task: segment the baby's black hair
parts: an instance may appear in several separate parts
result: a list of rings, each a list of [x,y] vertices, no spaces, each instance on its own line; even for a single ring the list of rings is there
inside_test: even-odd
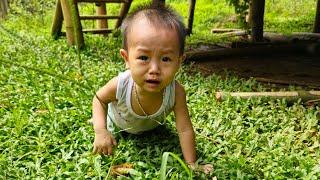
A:
[[[176,31],[178,36],[180,48],[179,49],[179,53],[181,56],[184,52],[185,41],[186,35],[186,29],[181,16],[176,13],[173,9],[168,6],[156,6],[152,4],[146,4],[148,5],[140,6],[129,15],[126,17],[121,26],[121,30],[123,39],[122,45],[123,49],[128,50],[127,37],[129,31],[132,27],[133,23],[140,18],[146,18],[151,24],[155,26],[169,29],[174,30]]]

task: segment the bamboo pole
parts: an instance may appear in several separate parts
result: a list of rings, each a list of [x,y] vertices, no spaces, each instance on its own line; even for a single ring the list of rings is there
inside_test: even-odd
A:
[[[63,17],[65,22],[66,34],[67,38],[67,42],[69,45],[73,45],[75,44],[74,31],[74,27],[73,27],[71,14],[70,7],[68,1],[69,0],[60,0],[61,4],[62,11],[63,13]]]
[[[63,16],[61,4],[60,0],[57,0],[56,3],[56,7],[53,21],[51,31],[51,35],[56,39],[61,35],[61,31],[63,22]]]
[[[263,30],[264,16],[265,4],[265,0],[252,0],[252,12],[251,17],[252,23],[251,21],[252,31],[252,41],[255,42],[259,42],[263,41]]]
[[[6,0],[0,0],[0,18],[5,18],[7,14],[9,6],[8,5],[8,1]]]
[[[80,49],[84,47],[84,40],[83,36],[81,23],[80,21],[79,12],[76,0],[68,0],[68,4],[70,8],[71,18],[73,28],[73,32],[75,37],[75,42],[79,50]]]
[[[301,99],[304,102],[315,100],[320,100],[320,91],[286,91],[284,92],[229,92],[231,93],[225,92],[216,92],[216,100],[218,101],[222,101],[226,99],[230,96],[231,97],[238,97],[244,99],[254,98],[261,97],[267,97],[271,99],[277,99],[284,98],[288,100],[288,102],[293,102],[299,100],[297,99]]]
[[[106,3],[96,3],[96,13],[98,16],[101,15],[105,15],[107,14]],[[108,28],[108,23],[107,19],[98,19],[97,22],[97,29],[101,29]]]
[[[320,33],[320,0],[317,1],[316,15],[315,19],[313,32],[316,33]]]

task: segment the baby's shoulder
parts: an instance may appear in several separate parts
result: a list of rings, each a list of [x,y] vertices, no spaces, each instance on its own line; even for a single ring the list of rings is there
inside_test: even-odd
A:
[[[175,81],[175,93],[176,97],[179,97],[181,95],[185,96],[185,89],[183,85],[179,82],[176,80]]]

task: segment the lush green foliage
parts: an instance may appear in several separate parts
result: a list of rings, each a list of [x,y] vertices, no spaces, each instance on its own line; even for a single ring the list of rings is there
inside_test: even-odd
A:
[[[52,5],[45,5],[43,11],[28,12],[17,6],[17,11],[0,24],[0,165],[0,179],[66,179],[103,179],[107,177],[111,165],[127,162],[135,164],[134,170],[130,172],[130,179],[159,179],[163,152],[172,152],[182,157],[177,134],[174,129],[174,117],[169,115],[166,128],[158,129],[151,133],[139,136],[127,135],[119,135],[117,139],[119,144],[112,157],[92,156],[93,129],[87,121],[91,116],[91,100],[95,91],[124,68],[123,64],[118,52],[121,44],[120,38],[110,36],[106,37],[85,35],[87,48],[80,52],[83,66],[79,67],[77,51],[72,47],[68,47],[64,38],[53,40],[50,35]],[[185,65],[176,77],[185,86],[188,97],[187,101],[197,137],[198,163],[211,163],[215,166],[212,175],[224,179],[294,179],[299,178],[320,179],[319,122],[319,107],[304,107],[300,101],[290,106],[285,100],[250,99],[252,100],[229,99],[221,103],[215,102],[214,91],[257,91],[266,89],[252,79],[241,79],[231,74],[224,78],[214,74],[208,77],[202,77],[192,65]],[[205,0],[197,2],[194,35],[188,39],[189,44],[218,39],[207,32],[213,27],[237,27],[237,23],[227,19],[233,16],[233,10],[225,4],[224,0]],[[286,4],[287,0],[280,0],[277,6],[267,3],[270,12],[266,14],[266,29],[301,31],[311,29],[309,25],[314,13],[307,11],[291,11],[294,3]],[[173,179],[186,179],[188,175],[180,163],[168,156],[167,163],[167,177]],[[186,16],[187,5],[182,0],[170,0],[169,2]],[[193,175],[198,179],[208,179],[202,173]],[[309,1],[302,1],[298,6],[309,7]],[[288,17],[294,21],[283,22]],[[302,27],[290,22],[307,25]],[[298,12],[302,15],[292,16]]]

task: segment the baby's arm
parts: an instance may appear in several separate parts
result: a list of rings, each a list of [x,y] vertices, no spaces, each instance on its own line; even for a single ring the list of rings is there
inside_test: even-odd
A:
[[[112,151],[112,147],[116,145],[116,141],[114,137],[112,135],[106,128],[106,115],[108,106],[108,102],[109,103],[116,100],[116,92],[118,79],[116,77],[112,79],[96,93],[93,99],[92,105],[93,123],[95,134],[93,153],[105,154],[106,155],[111,155]]]
[[[175,90],[175,104],[174,111],[176,119],[176,126],[178,133],[181,147],[184,158],[187,163],[192,166],[194,165],[196,160],[195,143],[195,136],[191,121],[189,115],[186,102],[186,94],[184,88],[177,82],[176,81]]]
[[[194,170],[199,170],[205,173],[205,174],[209,174],[213,169],[213,167],[211,164],[201,165],[197,166],[195,163],[196,161],[195,140],[195,135],[189,115],[187,107],[186,98],[186,94],[184,88],[177,81],[176,83],[175,101],[176,103],[174,108],[174,112],[176,117],[176,126],[179,136],[180,143],[182,150],[184,158],[190,168]]]

